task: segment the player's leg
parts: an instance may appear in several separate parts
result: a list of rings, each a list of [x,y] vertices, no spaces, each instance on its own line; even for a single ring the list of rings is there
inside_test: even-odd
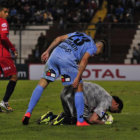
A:
[[[85,122],[83,117],[84,107],[84,99],[82,89],[82,84],[79,85],[75,92],[72,86],[66,86],[63,90],[61,94],[61,100],[64,111],[64,115],[65,114],[62,121],[63,124],[77,124],[78,127],[79,126],[84,126],[89,125],[86,121]],[[56,120],[54,123],[55,124],[59,124],[57,120],[57,119],[58,118],[58,121],[60,117],[62,120],[62,115],[57,115],[59,116],[54,120]],[[77,120],[77,123],[76,122]]]
[[[48,86],[49,82],[51,82],[56,81],[54,80],[58,77],[59,73],[59,72],[56,66],[55,67],[55,62],[53,58],[50,57],[46,64],[45,63],[45,68],[41,79],[40,80],[38,84],[34,90],[31,97],[28,107],[28,108],[25,115],[24,116],[23,120],[23,124],[27,125],[29,123],[29,119],[31,116],[33,110],[40,98],[45,88]]]
[[[26,112],[24,116],[22,121],[24,125],[27,125],[29,122],[29,120],[31,116],[32,112],[34,108],[38,102],[45,88],[48,86],[49,82],[48,80],[41,78],[38,84],[34,90],[30,99],[30,100],[27,111]]]
[[[5,78],[6,77],[11,76],[11,77],[8,84],[6,88],[6,91],[4,95],[3,99],[0,104],[0,106],[7,110],[8,111],[12,111],[14,110],[10,107],[8,102],[15,88],[17,80],[16,68],[14,63],[13,60],[9,59],[3,59],[3,61],[1,63]],[[5,69],[8,67],[10,69]]]
[[[86,121],[85,122],[83,117],[84,109],[84,101],[83,88],[83,84],[81,83],[79,83],[77,90],[76,88],[75,97],[75,105],[77,113],[77,121],[76,125],[79,126],[85,126],[89,125]]]
[[[70,86],[65,86],[63,90],[62,91],[60,96],[63,109],[65,114],[70,117],[76,117],[76,112],[74,100],[75,93],[73,88],[71,84]]]
[[[77,64],[72,61],[68,61],[68,60],[72,60],[71,59],[67,59],[67,61],[66,63],[64,60],[60,68],[60,72],[62,76],[61,76],[62,78],[61,79],[64,86],[67,85],[72,85],[72,84],[74,80],[77,75],[78,71],[78,67]],[[83,123],[84,123],[83,115],[84,109],[84,99],[83,95],[82,80],[80,80],[80,83],[78,87],[75,91],[75,93],[74,100],[77,114],[77,118],[78,122]]]
[[[2,73],[1,63],[0,66],[0,78]],[[0,106],[0,112],[3,112],[2,108]]]
[[[64,113],[65,114],[64,117],[63,124],[76,124],[77,119],[76,116],[77,116],[76,114],[76,110],[74,101],[74,97],[75,93],[73,88],[71,84],[70,86],[65,86],[61,93],[61,102],[63,107]]]
[[[74,101],[75,99],[75,105],[77,112],[77,119],[79,122],[83,122],[84,121],[83,117],[84,107],[84,99],[83,94],[82,85],[81,82],[75,92],[75,96]]]
[[[5,102],[9,102],[8,101],[12,94],[15,88],[17,80],[17,75],[12,75],[7,86],[5,94],[3,98],[4,103]]]
[[[28,108],[26,112],[27,114],[27,112],[31,114],[32,112],[32,111],[39,100],[45,88],[48,86],[49,82],[48,80],[41,78],[38,84],[34,90],[33,92],[29,103]]]
[[[61,93],[61,101],[63,108],[64,112],[62,112],[62,113],[58,115],[54,115],[52,112],[48,112],[41,116],[37,122],[40,124],[42,123],[46,124],[57,125],[69,125],[76,124],[76,111],[74,101],[74,90],[72,86],[65,86],[62,92]]]

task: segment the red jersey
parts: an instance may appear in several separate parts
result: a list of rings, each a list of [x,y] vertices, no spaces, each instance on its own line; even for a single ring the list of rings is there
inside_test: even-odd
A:
[[[12,44],[7,36],[8,36],[9,32],[9,26],[7,22],[8,21],[2,18],[0,18],[0,58],[3,57],[4,59],[4,57],[8,58],[11,57],[11,52],[10,54],[9,48],[13,53],[15,50],[15,48]]]

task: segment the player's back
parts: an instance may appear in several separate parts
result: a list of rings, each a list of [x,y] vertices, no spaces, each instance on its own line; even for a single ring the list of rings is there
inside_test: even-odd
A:
[[[92,54],[96,53],[96,51],[97,49],[95,44],[92,38],[84,33],[77,32],[73,32],[73,33],[68,34],[68,38],[58,46],[62,47],[65,46],[72,51],[77,60],[80,61],[84,54],[87,52],[91,55],[94,55]]]
[[[84,82],[83,86],[84,90],[84,99],[85,101],[84,112],[83,116],[87,118],[89,118],[93,112],[97,112],[95,113],[98,114],[99,117],[103,117],[104,114],[106,110],[108,110],[112,103],[112,96],[104,89],[100,86],[94,83]]]
[[[101,102],[107,100],[107,103],[109,100],[109,103],[112,99],[112,97],[105,89],[98,85],[94,83],[86,82],[84,82],[84,88],[83,86],[84,91],[84,95],[86,100],[88,100],[85,102],[87,102],[89,106],[95,106]]]

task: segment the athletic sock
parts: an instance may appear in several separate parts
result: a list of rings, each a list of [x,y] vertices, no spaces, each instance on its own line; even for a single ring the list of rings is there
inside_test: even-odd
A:
[[[77,113],[77,121],[82,122],[84,121],[83,117],[84,107],[84,103],[83,92],[76,92],[75,95],[75,105]]]
[[[39,100],[43,92],[44,88],[42,86],[38,85],[37,86],[34,90],[31,97],[28,107],[27,111],[25,112],[28,113],[28,112],[32,113],[32,111]]]
[[[16,85],[16,81],[14,81],[10,80],[7,86],[5,94],[3,98],[4,103],[5,102],[9,102],[8,101],[12,94]]]

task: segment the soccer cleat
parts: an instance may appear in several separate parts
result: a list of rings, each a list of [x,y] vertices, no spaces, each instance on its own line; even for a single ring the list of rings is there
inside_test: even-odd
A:
[[[59,115],[52,121],[52,125],[63,125],[63,122],[65,114],[63,112]]]
[[[27,112],[24,116],[22,120],[23,125],[28,125],[29,124],[29,120],[31,116],[31,113],[29,112]]]
[[[1,107],[0,108],[0,112],[4,112]]]
[[[77,121],[76,125],[79,126],[88,126],[91,125],[86,122],[87,121],[81,122]]]
[[[46,124],[50,124],[53,119],[56,118],[56,115],[55,115],[51,112],[50,111],[40,117],[38,121],[37,122],[38,124],[42,124],[42,123]]]
[[[13,110],[10,106],[8,102],[1,101],[0,103],[0,107],[3,109],[4,109],[8,112],[12,112]]]

